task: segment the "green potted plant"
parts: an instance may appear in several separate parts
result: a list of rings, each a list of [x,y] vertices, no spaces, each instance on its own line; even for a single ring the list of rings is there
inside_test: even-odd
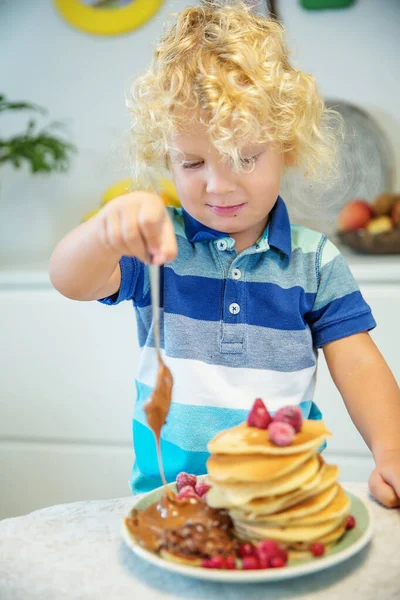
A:
[[[25,161],[29,166],[32,173],[44,172],[49,173],[54,171],[59,172],[64,172],[69,168],[71,154],[75,149],[74,145],[66,141],[52,132],[61,127],[61,123],[51,123],[44,128],[38,129],[34,119],[30,119],[25,131],[7,139],[0,139],[0,166],[8,162],[16,168],[20,168]],[[46,115],[46,110],[35,104],[24,102],[10,102],[4,95],[0,95],[0,113],[7,111],[27,110]]]
[[[0,268],[5,269],[24,268],[35,263],[42,264],[48,257],[49,249],[54,243],[56,224],[53,205],[58,196],[60,185],[64,186],[65,181],[59,175],[68,171],[75,146],[66,139],[62,132],[63,123],[51,122],[43,126],[38,124],[38,118],[42,119],[48,114],[45,109],[35,104],[23,101],[9,101],[5,95],[0,95],[0,125],[3,115],[22,110],[33,114],[21,133],[7,136],[0,131]]]

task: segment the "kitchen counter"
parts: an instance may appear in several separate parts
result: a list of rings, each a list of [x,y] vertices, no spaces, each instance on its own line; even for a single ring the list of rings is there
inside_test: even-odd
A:
[[[383,508],[369,496],[366,484],[343,484],[346,489],[364,498],[371,507],[374,518],[374,530],[372,540],[366,548],[346,562],[314,574],[280,582],[257,584],[223,584],[201,581],[169,573],[149,564],[136,556],[125,545],[121,536],[121,525],[123,517],[133,505],[132,497],[112,500],[90,501],[54,506],[14,519],[0,521],[0,599],[6,600],[133,600],[203,599],[250,600],[290,600],[296,598],[307,600],[397,600],[400,596],[400,510]]]
[[[400,255],[388,255],[382,256],[357,254],[350,249],[342,246],[340,249],[351,269],[356,280],[360,283],[398,283],[400,280]],[[48,265],[43,263],[38,263],[28,266],[20,264],[8,268],[0,267],[0,288],[29,287],[51,287],[48,271]]]

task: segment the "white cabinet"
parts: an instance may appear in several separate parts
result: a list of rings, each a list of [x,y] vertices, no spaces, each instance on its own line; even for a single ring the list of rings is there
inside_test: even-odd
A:
[[[125,303],[117,307],[109,307],[95,302],[87,303],[73,302],[62,297],[47,284],[4,285],[0,292],[0,329],[1,351],[0,374],[0,518],[22,514],[43,506],[84,499],[106,498],[129,495],[128,479],[133,460],[131,421],[135,395],[134,378],[139,352],[136,339],[136,324],[132,305]]]
[[[139,353],[136,339],[136,325],[133,306],[127,302],[113,308],[96,302],[74,302],[63,297],[49,287],[44,289],[8,290],[0,291],[0,313],[2,317],[0,335],[3,356],[1,364],[2,414],[0,421],[0,437],[67,441],[73,443],[84,441],[92,443],[129,444],[131,439],[131,416],[135,394],[134,375]]]
[[[0,518],[22,514],[43,506],[77,500],[129,495],[128,479],[133,459],[131,436],[131,419],[135,394],[134,379],[139,353],[136,338],[136,326],[134,312],[130,303],[110,307],[95,303],[73,302],[62,297],[50,287],[46,274],[27,277],[13,275],[0,277],[0,330],[1,350],[0,373]],[[342,480],[366,480],[373,464],[369,451],[348,416],[342,400],[331,380],[321,353],[316,399],[324,414],[324,418],[334,434],[326,453],[327,460],[340,464]],[[400,272],[388,267],[387,261],[371,270],[362,261],[354,268],[365,297],[372,308],[379,326],[372,334],[398,380],[400,380],[400,359],[396,344],[400,337]]]

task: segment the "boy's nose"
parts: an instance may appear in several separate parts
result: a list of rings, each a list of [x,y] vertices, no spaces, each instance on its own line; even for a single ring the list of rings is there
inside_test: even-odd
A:
[[[236,191],[236,185],[232,177],[228,177],[230,176],[222,170],[214,170],[209,170],[207,180],[206,189],[207,193],[211,194],[220,195],[224,195]]]

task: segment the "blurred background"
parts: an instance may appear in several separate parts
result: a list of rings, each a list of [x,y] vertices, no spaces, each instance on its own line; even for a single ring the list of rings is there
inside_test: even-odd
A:
[[[128,302],[113,309],[96,303],[79,303],[62,298],[51,286],[47,271],[50,254],[60,238],[110,199],[128,188],[130,171],[127,143],[129,136],[129,116],[124,96],[130,82],[147,67],[167,13],[181,10],[190,3],[185,0],[2,0],[0,7],[0,323],[0,519],[21,514],[56,503],[129,495],[128,479],[132,463],[131,418],[135,394],[134,379],[138,354],[134,313]],[[400,193],[400,81],[398,63],[400,52],[400,2],[396,0],[278,0],[274,2],[253,2],[255,11],[275,11],[285,26],[294,64],[314,74],[327,103],[343,113],[348,134],[341,158],[341,175],[333,187],[311,186],[296,175],[287,177],[282,191],[294,220],[323,231],[340,246],[379,324],[373,336],[399,381],[400,360],[396,345],[400,337],[400,261],[390,219],[375,226],[381,238],[372,237],[361,253],[342,244],[335,229],[340,211],[353,199],[372,205],[378,195]],[[370,453],[351,422],[321,358],[316,398],[335,437],[328,445],[327,458],[340,464],[342,481],[366,481],[373,464]],[[163,182],[166,202],[176,202],[173,188],[168,181]],[[365,234],[355,244],[365,244]]]

